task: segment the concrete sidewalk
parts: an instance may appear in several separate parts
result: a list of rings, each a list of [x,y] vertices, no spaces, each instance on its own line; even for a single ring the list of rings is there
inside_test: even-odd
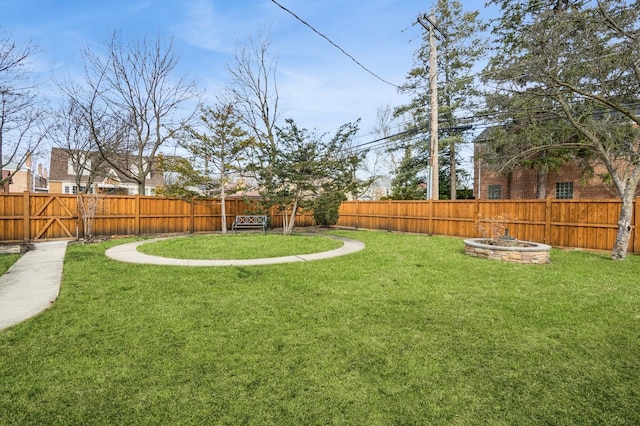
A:
[[[38,314],[50,306],[58,296],[62,277],[63,263],[68,241],[34,242],[34,248],[26,253],[0,277],[0,330],[21,322]]]
[[[160,265],[183,266],[202,266],[206,267],[217,266],[251,266],[286,263],[293,262],[302,262],[318,260],[341,256],[357,252],[365,248],[365,244],[357,240],[341,237],[327,235],[323,235],[323,237],[335,239],[342,241],[344,245],[341,247],[333,250],[303,255],[296,255],[267,258],[218,260],[179,259],[148,255],[137,251],[137,247],[142,244],[146,244],[174,237],[159,238],[118,245],[111,248],[106,251],[106,255],[111,258],[122,262]]]

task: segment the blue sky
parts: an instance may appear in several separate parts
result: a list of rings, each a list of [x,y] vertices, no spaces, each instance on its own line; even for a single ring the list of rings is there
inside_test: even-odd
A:
[[[30,40],[40,48],[35,58],[35,67],[46,80],[52,73],[58,77],[78,72],[81,66],[80,53],[83,47],[98,48],[116,29],[126,37],[157,36],[174,37],[176,51],[181,59],[181,70],[197,80],[211,102],[229,78],[226,67],[232,60],[235,47],[253,35],[268,32],[272,43],[271,54],[278,57],[278,81],[283,117],[292,117],[300,127],[333,133],[341,124],[362,118],[360,137],[366,139],[374,125],[377,109],[385,105],[398,106],[408,99],[395,88],[377,79],[362,69],[337,49],[269,0],[88,0],[80,1],[58,0],[0,0],[0,29],[20,43]],[[277,0],[300,16],[379,76],[396,85],[402,84],[413,63],[413,53],[420,45],[420,29],[414,23],[418,14],[428,11],[433,3],[420,0]],[[463,1],[467,8],[483,9],[483,2]]]

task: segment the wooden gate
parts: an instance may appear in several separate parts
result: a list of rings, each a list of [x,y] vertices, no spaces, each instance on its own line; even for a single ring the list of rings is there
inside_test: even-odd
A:
[[[77,238],[79,224],[77,210],[77,201],[75,196],[52,195],[42,196],[32,196],[30,198],[30,211],[34,213],[29,215],[29,222],[28,227],[31,240],[72,239]]]

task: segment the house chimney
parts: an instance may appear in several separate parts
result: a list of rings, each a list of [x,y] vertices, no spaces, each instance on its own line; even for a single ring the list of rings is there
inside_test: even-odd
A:
[[[29,169],[31,169],[31,152],[27,152],[26,158],[25,161],[25,166]]]
[[[42,164],[39,163],[38,166],[38,176],[42,177],[43,176],[42,173],[43,169],[42,171]]]

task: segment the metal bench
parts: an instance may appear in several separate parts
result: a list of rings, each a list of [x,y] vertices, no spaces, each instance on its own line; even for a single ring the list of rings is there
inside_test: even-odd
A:
[[[267,215],[237,215],[232,225],[232,231],[236,233],[238,229],[262,229],[264,234],[266,233],[268,224]]]

